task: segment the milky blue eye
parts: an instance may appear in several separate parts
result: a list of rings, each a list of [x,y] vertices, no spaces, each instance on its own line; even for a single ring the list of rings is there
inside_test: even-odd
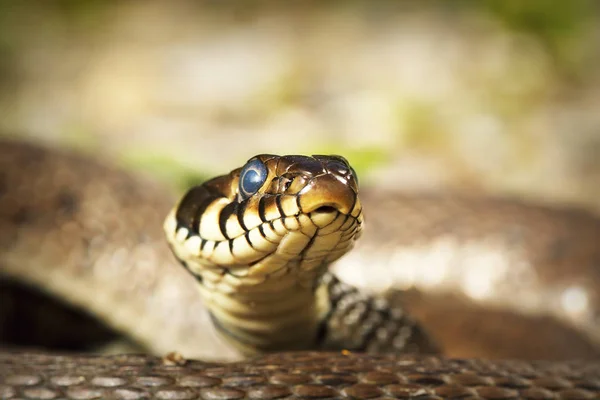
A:
[[[262,186],[265,183],[268,173],[267,169],[263,162],[256,158],[250,160],[241,170],[239,182],[239,193],[242,200],[246,199],[257,192]]]

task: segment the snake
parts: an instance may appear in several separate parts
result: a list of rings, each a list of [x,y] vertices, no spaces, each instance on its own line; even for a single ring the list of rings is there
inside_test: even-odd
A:
[[[5,345],[0,352],[0,398],[196,398],[217,399],[264,398],[494,398],[600,398],[600,239],[600,219],[590,212],[573,208],[525,203],[519,200],[436,194],[411,194],[360,187],[355,170],[342,156],[257,155],[230,172],[196,185],[180,197],[148,175],[132,173],[89,157],[18,140],[1,139],[0,144],[0,269],[3,285],[22,285],[35,293],[60,299],[136,342],[149,353],[106,355]],[[351,275],[367,281],[381,276],[384,286],[356,287]],[[64,324],[66,332],[87,340],[84,330]],[[11,307],[6,307],[0,326],[7,332]],[[19,319],[28,300],[12,303]]]

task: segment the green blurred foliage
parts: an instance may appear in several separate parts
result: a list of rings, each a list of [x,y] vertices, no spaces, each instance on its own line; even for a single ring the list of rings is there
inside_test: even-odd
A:
[[[554,59],[557,68],[560,72],[576,76],[581,72],[581,68],[585,66],[586,58],[585,35],[593,25],[598,15],[599,3],[592,0],[574,0],[570,1],[558,0],[484,0],[479,2],[483,9],[505,24],[508,29],[535,36],[546,48],[548,52]]]
[[[133,170],[137,170],[153,176],[157,179],[168,184],[177,190],[183,190],[198,185],[207,180],[213,177],[206,173],[184,166],[175,159],[161,154],[143,151],[136,153],[130,153],[123,156],[121,161],[125,167]]]
[[[301,153],[299,154],[333,154],[340,155],[347,159],[357,173],[359,177],[367,171],[379,165],[383,165],[391,159],[392,155],[387,153],[384,148],[374,146],[370,147],[358,147],[345,146],[341,143],[333,143],[329,144],[325,143],[319,143],[316,147],[307,152]]]

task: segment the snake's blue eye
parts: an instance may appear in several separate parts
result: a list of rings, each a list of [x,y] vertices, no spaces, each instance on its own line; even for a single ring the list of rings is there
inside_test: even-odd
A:
[[[257,192],[262,186],[265,183],[268,173],[267,169],[263,162],[256,158],[249,161],[241,170],[239,182],[239,193],[242,200],[246,199]]]

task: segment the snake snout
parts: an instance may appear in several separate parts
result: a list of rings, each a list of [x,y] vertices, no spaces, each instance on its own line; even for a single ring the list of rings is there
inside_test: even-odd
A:
[[[322,175],[312,180],[299,194],[299,204],[303,213],[320,212],[327,212],[336,211],[346,215],[351,213],[355,207],[357,202],[357,194],[352,186],[336,177],[332,175]]]

